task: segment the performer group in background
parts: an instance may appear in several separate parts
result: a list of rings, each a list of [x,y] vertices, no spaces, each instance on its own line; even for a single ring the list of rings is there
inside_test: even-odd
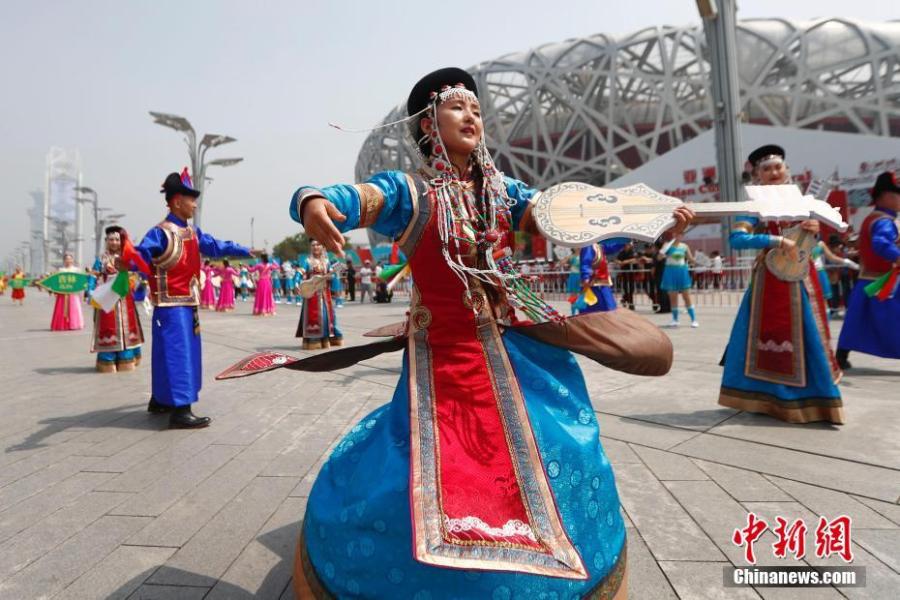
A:
[[[235,306],[235,279],[238,277],[239,273],[235,268],[231,266],[227,258],[223,263],[222,267],[215,270],[215,274],[221,279],[219,295],[216,305],[216,311],[221,312],[226,312],[233,311]]]
[[[364,418],[338,446],[320,471],[310,493],[295,569],[295,586],[299,598],[436,596],[490,598],[502,589],[505,597],[612,597],[625,592],[625,530],[612,470],[600,444],[597,424],[581,373],[570,351],[517,332],[515,308],[539,326],[560,324],[564,318],[534,295],[510,261],[504,260],[506,233],[513,228],[536,233],[528,203],[536,191],[498,172],[486,147],[475,82],[467,72],[451,68],[434,72],[415,84],[408,101],[409,126],[426,164],[417,173],[380,172],[362,184],[299,189],[291,199],[290,212],[311,237],[340,255],[344,232],[368,226],[399,241],[415,279],[405,334],[404,366],[392,401]],[[615,315],[610,312],[575,316],[581,320]],[[665,353],[665,344],[648,343],[649,350]],[[346,548],[363,548],[349,558]]]
[[[242,302],[246,302],[251,288],[252,282],[249,269],[248,269],[247,265],[241,264],[240,268],[239,279],[240,294]]]
[[[200,194],[192,185],[186,167],[182,174],[172,173],[166,178],[162,186],[169,212],[161,223],[149,230],[136,250],[145,263],[150,265],[149,278],[152,302],[155,306],[152,319],[152,393],[148,408],[151,413],[170,413],[170,426],[176,428],[206,427],[211,419],[194,415],[190,407],[198,401],[202,382],[201,342],[199,321],[201,254],[212,257],[251,256],[251,250],[229,241],[220,241],[187,223],[196,209],[196,199]]]
[[[696,312],[691,300],[690,292],[692,285],[692,281],[688,266],[694,263],[694,258],[688,245],[682,241],[680,234],[662,246],[660,251],[666,258],[665,266],[659,288],[668,295],[671,308],[672,320],[668,327],[679,327],[679,307],[678,300],[679,294],[684,300],[686,311],[691,320],[691,327],[695,328],[699,326],[696,316]]]
[[[838,424],[844,422],[841,395],[837,386],[842,374],[832,350],[827,311],[815,265],[808,259],[808,275],[801,281],[787,281],[777,278],[767,267],[764,256],[778,247],[796,255],[798,245],[791,236],[816,235],[820,229],[818,221],[811,220],[796,224],[771,223],[760,227],[755,217],[739,217],[730,235],[730,243],[734,249],[763,249],[754,266],[750,284],[739,308],[725,354],[723,379],[718,404],[735,409],[767,414],[786,421],[800,423],[827,421]],[[783,149],[776,145],[767,145],[754,150],[749,156],[754,184],[763,185],[791,183]]]
[[[811,251],[811,256],[815,266],[823,296],[828,306],[828,314],[830,319],[834,312],[831,301],[834,295],[826,264],[828,263],[858,270],[859,268],[858,264],[848,258],[841,257],[834,253],[824,241],[819,240]],[[840,356],[837,361],[840,363]]]
[[[886,358],[900,358],[900,296],[897,292],[897,282],[900,275],[900,236],[897,225],[897,218],[900,211],[900,184],[894,172],[885,172],[878,176],[872,192],[875,209],[863,220],[859,235],[860,276],[851,294],[838,345],[837,357],[843,369],[850,369],[849,352],[855,351]],[[866,288],[881,278],[886,278],[883,292],[868,294]]]
[[[313,292],[308,295],[304,294],[300,317],[295,337],[302,338],[302,348],[306,350],[326,349],[332,346],[342,346],[342,334],[337,327],[336,318],[332,294],[332,282],[336,277],[322,244],[315,240],[310,240],[310,253],[301,266],[304,277],[311,285],[319,281],[319,285],[313,285]]]
[[[54,308],[51,320],[51,331],[62,331],[81,330],[84,326],[83,316],[81,306],[81,299],[78,294],[64,294],[52,293],[55,297]],[[64,257],[64,265],[59,271],[73,273],[80,273],[81,269],[75,265],[72,254],[66,253]]]
[[[249,268],[249,271],[256,274],[256,291],[253,309],[253,314],[257,316],[270,316],[275,314],[275,299],[273,293],[273,279],[277,278],[277,274],[279,269],[277,265],[269,262],[269,254],[262,254],[259,263]]]
[[[23,284],[26,279],[26,276],[19,265],[15,265],[13,274],[10,277],[10,287],[12,288],[11,297],[13,303],[24,307],[24,301],[26,296],[25,292],[25,288]]]
[[[141,360],[141,348],[144,341],[143,332],[136,306],[134,293],[130,290],[108,313],[99,308],[94,309],[93,329],[91,352],[96,353],[96,371],[103,373],[125,372],[134,370]],[[121,260],[123,237],[127,235],[124,229],[118,226],[110,226],[105,229],[105,250],[96,263],[96,275],[100,284],[106,283],[109,279],[117,276]]]
[[[201,267],[202,277],[202,284],[200,296],[200,309],[213,309],[216,305],[216,297],[215,288],[213,282],[213,278],[216,274],[215,269],[211,264],[210,260],[206,259]]]
[[[613,292],[606,252],[615,253],[621,245],[614,242],[606,242],[605,244],[595,243],[582,248],[577,258],[581,291],[580,295],[573,305],[573,311],[583,313],[614,310],[617,306]]]

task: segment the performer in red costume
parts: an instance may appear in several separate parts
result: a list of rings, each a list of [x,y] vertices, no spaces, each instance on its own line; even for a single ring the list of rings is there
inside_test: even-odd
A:
[[[900,275],[900,233],[898,233],[897,220],[900,209],[900,183],[894,172],[885,172],[878,176],[872,192],[875,210],[866,217],[860,230],[859,244],[861,268],[859,280],[851,294],[847,312],[839,340],[837,356],[842,368],[851,368],[848,357],[851,350],[888,358],[900,358],[900,294],[896,293],[897,280]],[[869,296],[865,288],[880,278],[886,277],[884,293]]]
[[[430,73],[415,85],[408,100],[409,127],[426,163],[418,172],[381,171],[362,184],[300,188],[291,199],[291,218],[302,222],[309,236],[340,256],[347,230],[368,226],[397,240],[408,259],[414,281],[409,317],[398,345],[406,348],[402,373],[392,402],[368,415],[340,442],[318,476],[310,494],[294,572],[298,598],[624,598],[625,532],[612,471],[600,444],[597,424],[579,367],[569,350],[528,337],[519,314],[537,323],[531,327],[577,327],[577,323],[613,322],[615,311],[574,316],[571,323],[534,296],[507,256],[510,229],[536,231],[531,216],[531,199],[537,191],[498,172],[486,147],[476,84],[466,71],[450,68]],[[647,338],[637,332],[618,341],[627,344],[640,338],[646,344],[639,365],[668,367],[672,345],[653,326]],[[676,215],[684,226],[691,212],[678,211]],[[641,319],[629,312],[620,318],[633,323]]]
[[[140,350],[144,340],[142,329],[132,293],[130,292],[120,300],[110,312],[95,309],[91,352],[97,353],[96,368],[98,372],[105,373],[134,370],[139,363],[141,355]],[[120,226],[111,226],[106,229],[106,251],[99,259],[98,282],[103,283],[110,277],[115,277],[118,272],[117,263],[121,256],[123,236],[127,235]]]
[[[252,256],[252,250],[233,242],[218,240],[187,223],[196,209],[196,200],[200,193],[193,187],[186,167],[181,175],[172,172],[161,186],[170,212],[163,221],[149,231],[136,249],[144,261],[151,265],[149,276],[151,300],[155,307],[152,322],[152,395],[147,410],[152,413],[171,412],[170,426],[174,428],[192,428],[209,426],[210,418],[194,416],[190,406],[197,401],[202,381],[199,315],[201,254],[213,257]]]

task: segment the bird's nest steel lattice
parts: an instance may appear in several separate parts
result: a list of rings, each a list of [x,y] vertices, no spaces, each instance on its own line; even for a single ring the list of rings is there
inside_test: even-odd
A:
[[[570,179],[602,185],[710,129],[713,123],[708,52],[702,26],[688,27],[651,27],[617,39],[602,34],[550,44],[482,63],[470,69],[479,87],[487,141],[497,164],[507,174],[542,188]],[[882,136],[900,136],[900,21],[872,22],[830,18],[799,23],[780,19],[742,20],[737,26],[737,49],[741,103],[745,122],[796,128],[828,130]],[[415,152],[403,124],[375,131],[364,142],[355,168],[358,181],[384,169],[410,169],[415,163]],[[388,113],[385,123],[405,117],[405,104]]]

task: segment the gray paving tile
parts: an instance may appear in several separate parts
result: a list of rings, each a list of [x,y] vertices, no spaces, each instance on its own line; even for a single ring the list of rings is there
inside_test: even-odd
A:
[[[49,597],[60,591],[115,550],[128,535],[145,525],[148,519],[137,517],[103,517],[95,522],[66,542],[45,555],[11,577],[0,583],[0,597],[18,600],[25,598]]]
[[[757,599],[761,597],[751,588],[723,588],[723,569],[729,563],[713,562],[673,561],[660,561],[660,565],[681,600],[708,600]]]
[[[205,587],[189,587],[145,584],[141,586],[128,597],[128,600],[203,600],[210,588]]]
[[[83,574],[60,593],[59,597],[68,600],[90,600],[94,599],[121,600],[129,596],[161,565],[175,552],[174,548],[120,546],[98,564]]]
[[[601,436],[601,444],[608,459],[613,465],[617,465],[621,463],[642,463],[641,459],[638,457],[627,443],[613,439]]]
[[[724,465],[692,458],[694,463],[704,471],[719,485],[738,501],[790,501],[792,498],[761,475],[751,470],[734,468]]]
[[[888,501],[896,499],[897,491],[900,487],[900,471],[854,463],[821,455],[817,455],[707,434],[702,434],[669,449],[681,454],[799,481]]]
[[[677,600],[676,595],[656,561],[638,532],[630,526],[627,530],[627,543],[628,597],[646,600]]]
[[[83,470],[90,467],[97,459],[92,457],[76,456],[69,456],[56,463],[0,488],[0,511],[12,506],[29,498]]]
[[[684,510],[645,466],[636,464],[619,465],[616,474],[616,481],[622,504],[634,524],[640,531],[646,543],[657,560],[691,560],[724,561],[725,557]]]
[[[208,595],[206,600],[231,600],[236,598],[235,590],[245,590],[250,598],[277,598],[290,582],[293,565],[293,559],[299,535],[306,504],[306,498],[287,498],[231,565]]]
[[[114,514],[138,516],[156,516],[162,513],[170,506],[239,453],[242,448],[233,446],[212,445],[205,448],[195,456],[172,465],[168,471],[163,474],[147,488],[134,495],[115,509]]]
[[[73,502],[114,475],[106,473],[76,473],[76,474],[45,489],[41,493],[31,497],[27,502],[22,502],[10,508],[0,512],[0,544],[19,532],[27,528],[53,513],[60,508]]]
[[[877,530],[857,528],[854,521],[852,532],[853,540],[868,552],[886,565],[895,572],[900,573],[900,530]]]
[[[853,566],[864,566],[866,570],[866,587],[843,587],[839,589],[841,593],[852,600],[894,600],[897,596],[897,591],[900,587],[900,575],[863,548],[859,544],[853,543]],[[814,553],[806,559],[812,565],[846,566],[842,558],[835,556],[824,559],[815,558]]]
[[[78,453],[90,447],[92,443],[66,442],[51,447],[42,452],[36,453],[2,468],[0,472],[0,486],[5,486],[57,463],[70,456]]]
[[[696,432],[617,416],[598,412],[597,417],[599,423],[601,436],[604,440],[608,438],[625,442],[629,442],[660,449],[669,449],[697,435]]]
[[[897,525],[858,501],[848,494],[775,477],[768,476],[772,482],[814,513],[832,518],[841,515],[851,516],[853,528],[872,529],[897,529]]]
[[[104,492],[91,492],[81,497],[71,504],[63,508],[31,527],[24,530],[0,545],[0,580],[10,576],[51,551],[102,517],[106,512],[125,499],[124,495]]]
[[[854,496],[855,499],[861,503],[871,508],[878,513],[898,525],[900,525],[900,504],[881,501],[858,496]]]
[[[269,478],[261,477],[254,480],[195,535],[160,569],[150,579],[151,583],[174,585],[209,586],[215,585],[217,581],[277,509],[297,482],[297,478]]]
[[[657,479],[664,481],[673,480],[706,480],[710,478],[686,457],[664,451],[633,444],[631,448],[653,472]]]
[[[156,546],[182,546],[213,517],[216,513],[249,484],[271,459],[269,453],[254,453],[244,449],[242,453],[196,487],[152,522],[143,530],[128,540],[128,544]]]

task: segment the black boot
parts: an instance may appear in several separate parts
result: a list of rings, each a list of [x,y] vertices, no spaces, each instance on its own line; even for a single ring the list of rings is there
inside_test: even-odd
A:
[[[839,367],[843,370],[847,370],[852,368],[852,366],[848,359],[849,354],[849,350],[838,348],[835,354]]]
[[[207,427],[212,420],[208,417],[198,417],[192,413],[190,406],[176,407],[173,411],[170,417],[170,428],[200,428]]]
[[[154,414],[161,414],[170,412],[172,409],[172,407],[158,403],[151,395],[147,408],[147,412]]]

